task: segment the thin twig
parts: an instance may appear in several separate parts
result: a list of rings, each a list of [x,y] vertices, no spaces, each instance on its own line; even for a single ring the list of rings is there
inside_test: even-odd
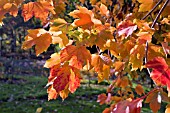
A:
[[[154,18],[154,22],[153,22],[151,27],[152,29],[155,25],[158,19],[165,8],[170,0],[166,0],[159,12],[155,19]]]
[[[162,1],[163,0],[159,0],[157,4],[145,15],[142,19],[143,20],[147,18],[156,8]]]

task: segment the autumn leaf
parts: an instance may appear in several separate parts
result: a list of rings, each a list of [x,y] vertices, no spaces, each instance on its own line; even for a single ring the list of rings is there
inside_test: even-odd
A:
[[[9,0],[11,1],[7,0],[2,0],[0,3],[0,23],[2,23],[2,19],[4,18],[6,13],[8,13],[13,16],[16,17],[18,13],[18,9],[20,5],[23,1],[24,0]]]
[[[50,3],[50,2],[45,1],[42,1],[38,2],[30,2],[26,4],[23,5],[22,10],[22,15],[24,18],[25,23],[27,21],[34,16],[37,18],[38,18],[44,23],[46,23],[48,15],[49,15],[49,11],[50,12],[53,14],[55,14],[54,8]]]
[[[25,41],[22,46],[23,49],[28,49],[35,45],[36,45],[35,48],[37,57],[40,53],[41,53],[47,50],[47,49],[50,45],[52,41],[52,38],[50,34],[45,31],[47,30],[41,29],[37,29],[35,30],[28,30],[28,34],[25,38]]]
[[[152,8],[153,4],[153,0],[136,0],[140,3],[141,3],[139,7],[139,12],[144,12],[148,11]]]
[[[106,94],[102,93],[103,94],[98,95],[97,103],[98,102],[101,104],[99,105],[105,104],[109,104],[111,101],[111,97],[112,99],[111,93],[108,93],[107,97]]]
[[[97,102],[101,103],[100,104],[100,105],[105,104],[105,101],[107,98],[106,94],[103,93],[99,95],[98,96]]]
[[[60,56],[61,63],[63,63],[69,61],[70,61],[69,64],[74,67],[78,69],[82,69],[85,64],[89,61],[91,61],[91,55],[89,51],[87,50],[85,46],[78,46],[68,45],[70,46],[66,46],[62,51],[61,49]]]
[[[136,45],[131,49],[130,53],[129,64],[132,64],[132,71],[135,70],[137,70],[139,68],[141,71],[143,68],[143,59],[145,55],[145,45]]]
[[[145,103],[149,103],[150,108],[151,108],[154,113],[158,113],[156,112],[160,109],[161,105],[160,107],[161,104],[158,100],[160,97],[161,99],[159,91],[155,91],[153,92],[147,96],[146,101],[145,99]]]
[[[47,89],[48,96],[48,100],[55,99],[58,97],[58,94],[55,89],[51,86]]]
[[[144,95],[144,90],[142,86],[139,84],[138,84],[135,89],[136,93],[141,96],[143,93]]]
[[[170,95],[170,69],[166,62],[164,58],[160,57],[157,57],[147,63],[146,66],[147,68],[151,68],[153,69],[150,75],[150,76],[155,83],[159,86],[167,86],[168,94],[169,97]]]
[[[53,53],[55,54],[52,54],[50,59],[48,59],[44,65],[44,67],[49,68],[50,68],[60,63],[60,55],[57,53]]]
[[[56,93],[60,95],[63,98],[61,99],[65,99],[68,95],[69,92],[73,93],[73,91],[74,93],[79,86],[80,86],[80,82],[81,78],[79,71],[75,68],[71,66],[68,65],[68,63],[63,64],[65,65],[59,66],[61,65],[56,65],[51,68],[50,71],[50,75],[48,79],[48,85],[46,86],[51,85],[50,87],[54,87],[52,88],[55,89]],[[54,96],[51,94],[52,96],[49,97],[50,99]],[[55,91],[53,90],[52,90],[53,92]],[[50,95],[50,92],[49,93]]]
[[[170,113],[170,105],[169,103],[166,107],[165,113]]]
[[[71,11],[69,15],[75,18],[80,18],[75,20],[74,19],[74,24],[79,27],[80,25],[82,28],[86,28],[85,29],[90,27],[94,25],[101,25],[101,21],[97,19],[94,18],[94,15],[92,11],[87,9],[88,8],[82,7],[78,7],[78,10],[74,10],[72,13]]]
[[[80,78],[76,75],[75,74],[72,70],[71,73],[69,83],[69,91],[72,93],[74,93],[76,89],[80,86]],[[79,71],[78,69],[77,71]]]
[[[100,8],[99,9],[101,14],[107,16],[109,16],[109,11],[107,7],[103,4],[101,2]]]
[[[136,26],[131,20],[124,20],[126,21],[122,21],[122,22],[118,24],[117,31],[119,36],[124,35],[125,35],[125,39],[126,38],[132,34],[137,28],[137,24]]]
[[[142,103],[143,99],[139,98],[138,98],[134,100],[129,99],[118,102],[118,103],[111,107],[112,111],[111,109],[112,113],[140,113],[141,111]]]

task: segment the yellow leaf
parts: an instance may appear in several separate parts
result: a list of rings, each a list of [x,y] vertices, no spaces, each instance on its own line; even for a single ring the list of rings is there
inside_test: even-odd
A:
[[[42,107],[38,107],[40,108],[37,108],[36,113],[41,113],[41,112],[43,108]]]
[[[44,67],[49,68],[54,67],[52,66],[56,65],[60,63],[60,55],[57,53],[53,53],[55,54],[52,54],[50,59],[47,60],[44,66]]]
[[[106,79],[107,80],[109,81],[110,71],[110,67],[106,65],[104,65],[103,68],[103,72],[98,74],[98,83],[99,83]]]
[[[148,11],[152,8],[153,4],[153,0],[136,0],[140,3],[142,4],[139,6],[139,12],[144,12]]]

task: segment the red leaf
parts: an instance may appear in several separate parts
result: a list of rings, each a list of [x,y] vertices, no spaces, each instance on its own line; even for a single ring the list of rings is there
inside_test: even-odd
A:
[[[125,20],[127,21],[121,21],[123,22],[119,23],[118,28],[117,28],[119,36],[121,35],[125,35],[125,37],[127,37],[133,33],[133,30],[134,32],[137,28],[137,25],[133,24],[133,22],[129,20]]]
[[[165,60],[163,60],[165,59],[161,57],[157,57],[147,63],[146,66],[146,67],[151,68],[153,68],[153,70],[150,75],[150,76],[157,85],[166,86],[167,86],[168,94],[169,97],[170,95],[170,69],[167,64]]]
[[[142,103],[143,99],[139,98],[132,101],[128,100],[121,101],[117,103],[117,104],[113,106],[112,111],[112,113],[140,113],[141,111]]]
[[[79,70],[73,67],[68,65],[68,63],[65,63],[65,64],[61,66],[60,64],[53,66],[50,71],[50,75],[48,79],[48,84],[46,86],[52,85],[49,87],[53,87],[53,90],[49,89],[50,91],[48,91],[49,93],[49,98],[52,99],[53,99],[54,96],[53,96],[54,90],[55,90],[58,95],[59,94],[64,100],[67,97],[69,92],[74,93],[76,90],[80,85],[80,80],[81,78]],[[49,92],[52,91],[52,92],[53,93]]]

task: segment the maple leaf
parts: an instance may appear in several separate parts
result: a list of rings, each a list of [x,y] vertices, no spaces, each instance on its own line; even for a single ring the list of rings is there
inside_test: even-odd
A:
[[[58,94],[55,89],[51,86],[47,89],[48,96],[48,100],[55,99],[58,97]]]
[[[92,11],[87,9],[88,8],[82,7],[78,7],[79,10],[74,10],[72,13],[71,11],[69,15],[75,18],[80,18],[75,20],[74,19],[74,24],[79,27],[80,25],[82,28],[86,28],[85,29],[90,27],[94,25],[101,25],[101,21],[97,19],[94,18],[94,15]]]
[[[135,31],[137,29],[137,25],[136,25],[130,20],[124,20],[126,21],[122,21],[122,22],[118,24],[117,31],[119,35],[119,36],[124,35],[125,35],[125,39],[126,38],[132,34],[134,30]]]
[[[130,54],[129,63],[132,64],[132,70],[137,70],[139,67],[140,71],[143,67],[143,60],[145,53],[145,45],[135,45],[134,48],[131,49]]]
[[[100,8],[101,9],[99,9],[101,14],[107,16],[109,16],[109,11],[105,5],[101,3]]]
[[[29,33],[25,38],[25,41],[22,46],[23,49],[28,49],[35,45],[36,45],[35,48],[37,57],[40,53],[41,53],[47,50],[47,49],[50,45],[52,41],[52,38],[50,34],[49,33],[48,34],[46,30],[42,29],[36,29],[34,30],[28,30],[28,34]]]
[[[49,68],[50,68],[60,63],[60,55],[57,53],[53,53],[55,54],[52,54],[50,59],[48,59],[44,65],[44,67]]]
[[[157,57],[147,63],[146,66],[147,68],[151,68],[153,69],[150,75],[150,76],[155,83],[159,86],[167,86],[168,94],[169,97],[170,95],[170,69],[166,62],[164,58],[160,57]]]
[[[111,107],[111,112],[114,113],[140,113],[141,111],[142,103],[143,99],[139,98],[138,98],[134,100],[132,100],[130,99],[121,101]]]
[[[80,85],[80,80],[81,78],[80,73],[77,69],[73,67],[68,65],[68,63],[63,64],[65,65],[60,66],[60,64],[58,65],[53,66],[50,70],[50,75],[48,79],[48,83],[47,86],[50,85],[54,88],[57,93],[64,99],[67,97],[69,92],[73,93]]]
[[[82,68],[84,65],[85,64],[89,61],[90,63],[91,59],[91,55],[89,51],[87,50],[85,46],[79,46],[70,45],[66,46],[62,51],[61,49],[60,56],[61,63],[63,63],[69,61],[70,61],[69,64],[74,67],[78,69],[82,69]]]
[[[140,3],[142,4],[139,6],[139,12],[144,12],[148,11],[152,8],[153,4],[153,0],[136,0]]]
[[[13,16],[16,17],[18,13],[18,9],[19,5],[24,1],[22,0],[9,0],[11,1],[7,0],[2,0],[0,3],[0,23],[2,23],[2,19],[3,19],[6,13],[8,13]]]
[[[28,3],[23,5],[22,10],[22,16],[24,17],[24,21],[27,21],[34,16],[37,18],[38,18],[44,23],[46,23],[48,15],[49,15],[49,12],[53,12],[51,13],[55,14],[54,7],[49,3],[51,2],[45,1],[42,1],[38,2],[30,2]]]

